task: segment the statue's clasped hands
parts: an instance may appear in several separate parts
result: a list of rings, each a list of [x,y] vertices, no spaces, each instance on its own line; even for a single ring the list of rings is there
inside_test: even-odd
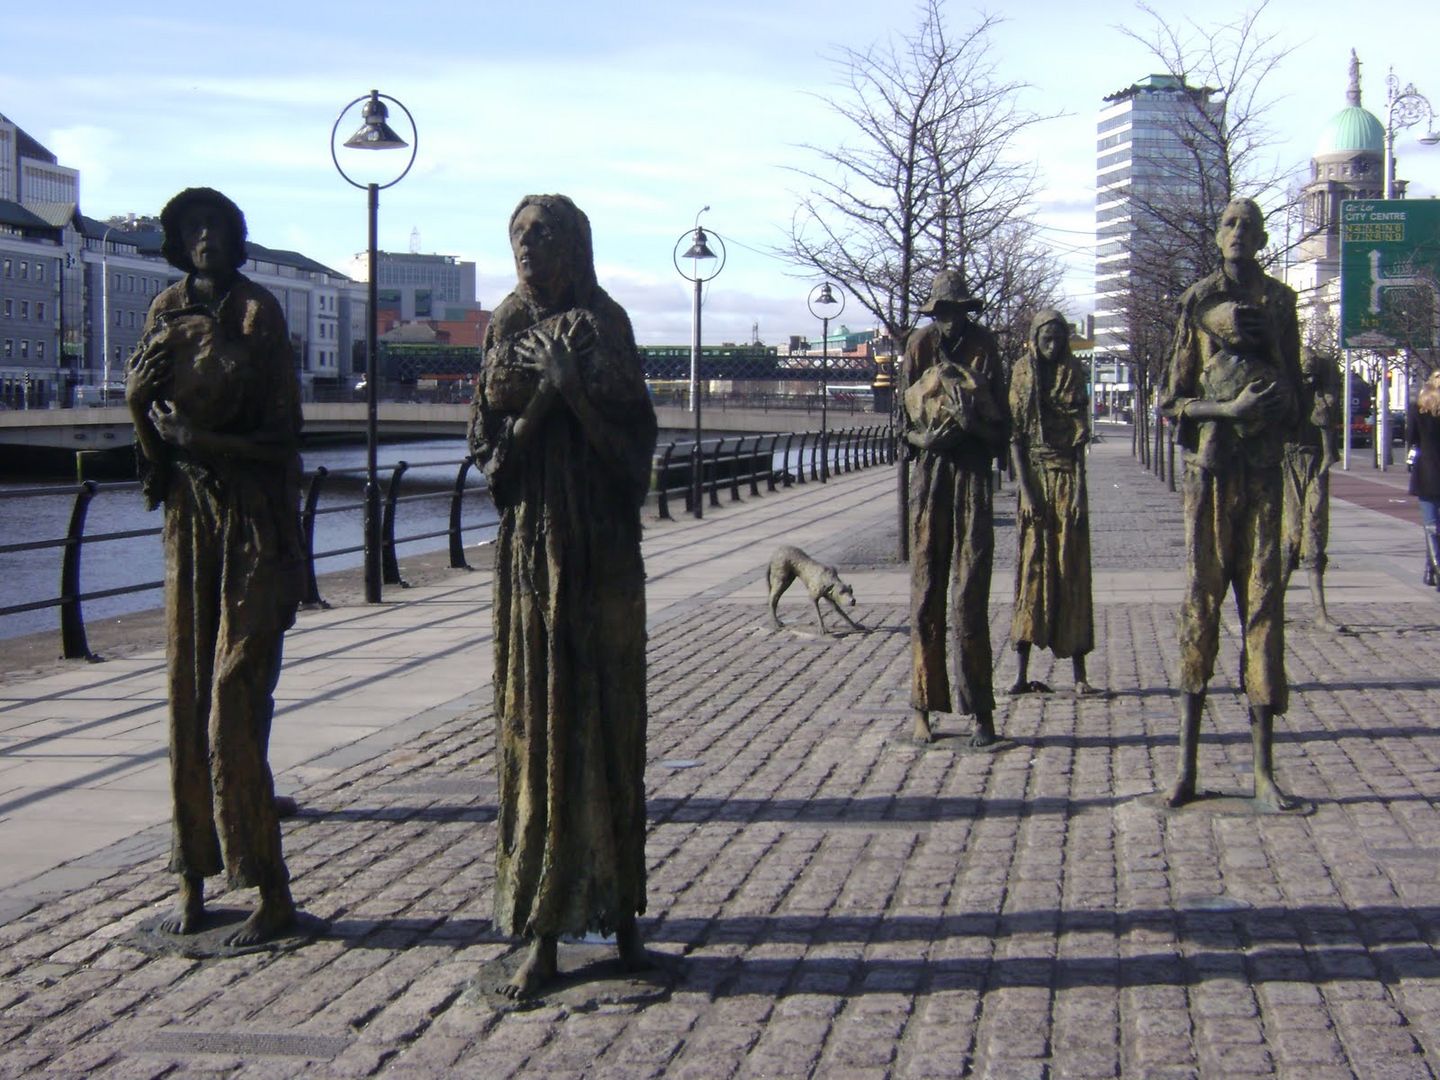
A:
[[[556,329],[538,328],[517,347],[526,361],[541,371],[548,383],[563,394],[568,395],[578,388],[580,381],[578,357],[593,346],[595,338],[594,329],[580,318],[561,318]]]

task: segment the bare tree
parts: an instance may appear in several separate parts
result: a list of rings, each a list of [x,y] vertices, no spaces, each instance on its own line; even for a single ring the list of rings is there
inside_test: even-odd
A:
[[[1035,284],[1051,299],[1058,275],[1046,269],[1026,214],[1036,182],[1035,168],[1010,156],[1017,135],[1044,117],[1020,108],[1017,98],[1025,85],[998,77],[990,36],[999,19],[984,15],[970,28],[953,34],[945,21],[944,0],[921,0],[916,31],[860,50],[839,47],[832,58],[841,76],[840,91],[823,100],[853,127],[853,138],[838,146],[807,146],[819,164],[793,170],[811,185],[800,198],[781,255],[794,265],[840,281],[902,350],[933,277],[942,268],[960,268],[972,290],[1000,309],[1027,306],[1021,297],[993,290]],[[902,454],[897,472],[901,557],[907,554],[907,468]]]
[[[963,32],[952,33],[944,19],[944,0],[922,0],[916,31],[863,49],[837,48],[833,60],[841,75],[841,91],[824,100],[854,128],[854,138],[838,146],[806,146],[820,164],[793,170],[812,185],[800,200],[781,254],[792,264],[840,281],[898,344],[906,339],[935,272],[944,267],[960,267],[973,288],[995,274],[987,259],[1013,257],[1016,221],[1023,219],[1035,185],[1035,169],[1008,156],[1017,134],[1043,117],[1018,107],[1022,84],[998,78],[990,38],[998,19],[987,15]],[[1033,242],[1034,230],[1022,234]]]
[[[1271,221],[1282,221],[1295,197],[1291,179],[1296,169],[1281,165],[1272,152],[1278,137],[1268,122],[1276,100],[1271,94],[1272,78],[1292,49],[1260,24],[1271,0],[1264,1],[1228,20],[1207,26],[1191,18],[1172,24],[1145,1],[1136,5],[1148,19],[1147,27],[1118,27],[1122,34],[1143,47],[1175,84],[1161,125],[1162,145],[1136,151],[1137,171],[1124,195],[1119,222],[1111,231],[1123,237],[1128,284],[1119,304],[1125,326],[1136,387],[1136,451],[1149,463],[1149,396],[1163,369],[1174,327],[1175,302],[1189,284],[1220,266],[1214,231],[1224,207],[1235,195],[1256,199]],[[1279,259],[1282,246],[1274,243],[1262,258]],[[1277,223],[1275,238],[1286,235]]]

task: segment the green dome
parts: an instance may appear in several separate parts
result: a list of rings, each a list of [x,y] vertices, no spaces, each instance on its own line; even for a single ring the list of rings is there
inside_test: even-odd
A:
[[[1363,107],[1352,105],[1336,113],[1323,130],[1314,152],[1317,157],[1330,154],[1363,152],[1382,154],[1384,147],[1384,130],[1379,120]]]

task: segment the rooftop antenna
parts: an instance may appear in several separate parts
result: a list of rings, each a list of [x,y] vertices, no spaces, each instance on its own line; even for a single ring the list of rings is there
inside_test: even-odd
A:
[[[756,345],[760,344],[759,327],[758,319],[752,322],[752,344]]]
[[[413,226],[410,236],[409,251],[412,254],[418,254],[420,251],[421,240],[418,226]]]

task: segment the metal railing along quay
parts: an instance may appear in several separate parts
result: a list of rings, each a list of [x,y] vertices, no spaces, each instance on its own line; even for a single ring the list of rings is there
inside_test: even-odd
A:
[[[895,461],[895,442],[888,424],[820,433],[812,431],[722,437],[700,443],[701,485],[712,508],[721,506],[721,488],[728,488],[730,502],[740,501],[742,483],[752,496],[792,485],[821,480],[823,472],[846,473]],[[94,533],[85,531],[90,503],[101,491],[139,494],[139,481],[101,482],[88,480],[78,484],[0,491],[0,517],[6,500],[47,496],[74,496],[64,536],[0,544],[0,555],[60,549],[59,594],[48,598],[0,607],[0,618],[48,608],[58,609],[63,658],[95,658],[87,643],[84,602],[163,589],[164,580],[148,580],[85,592],[81,588],[81,568],[87,547],[160,536],[160,526]],[[484,487],[469,457],[455,460],[411,462],[401,460],[384,467],[390,473],[382,503],[382,583],[403,584],[397,547],[443,537],[447,540],[450,567],[465,570],[464,536],[494,523],[464,520],[464,496]],[[300,526],[306,554],[304,604],[324,605],[315,568],[321,561],[364,552],[363,541],[316,551],[316,520],[325,515],[360,512],[365,505],[359,491],[365,468],[328,469],[320,466],[308,478],[300,512]],[[693,511],[691,472],[695,459],[694,442],[672,441],[657,447],[651,474],[658,518],[672,519],[670,499],[682,494],[687,511]],[[443,528],[396,535],[404,507],[420,502],[449,499],[448,524]],[[455,467],[454,481],[448,489],[403,493],[404,477],[413,470]],[[356,489],[353,501],[321,500],[343,485]]]

